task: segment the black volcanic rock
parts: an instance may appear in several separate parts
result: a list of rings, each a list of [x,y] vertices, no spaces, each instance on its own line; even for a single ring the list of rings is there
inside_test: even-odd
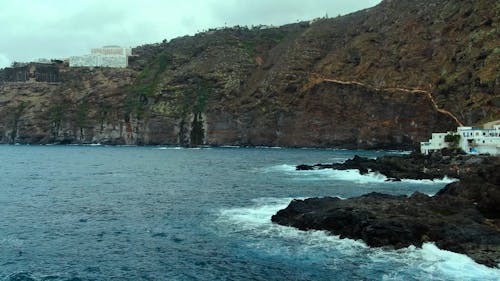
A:
[[[342,238],[362,239],[367,245],[375,247],[388,246],[399,248],[415,245],[419,247],[425,242],[434,242],[439,248],[469,255],[477,262],[493,267],[500,263],[500,189],[499,182],[500,158],[486,158],[476,170],[463,177],[460,182],[449,184],[433,197],[417,192],[408,197],[373,193],[345,200],[331,197],[294,200],[285,208],[272,217],[273,222],[283,225],[295,227],[301,230],[325,230]]]
[[[451,196],[461,198],[472,201],[485,217],[492,219],[500,219],[500,171],[499,166],[492,163],[496,159],[488,159],[488,160],[477,166],[477,170],[471,173],[460,181],[448,185],[437,193],[435,197],[442,198],[440,197]],[[496,161],[498,164],[498,157]]]
[[[451,156],[431,155],[423,155],[419,153],[413,153],[408,155],[392,156],[385,156],[375,159],[371,159],[355,155],[352,159],[348,159],[344,163],[324,164],[307,165],[303,164],[296,167],[297,170],[331,169],[342,170],[358,169],[361,174],[365,174],[369,172],[375,172],[384,175],[391,181],[398,181],[402,179],[415,179],[419,180],[426,179],[440,179],[444,177],[458,178],[472,174],[477,174],[483,162],[488,163],[496,159],[486,156],[456,155]]]

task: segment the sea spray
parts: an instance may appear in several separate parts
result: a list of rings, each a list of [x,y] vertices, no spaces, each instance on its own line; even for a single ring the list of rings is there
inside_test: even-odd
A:
[[[431,243],[425,243],[420,249],[413,246],[396,250],[389,248],[371,248],[361,241],[349,239],[341,239],[324,231],[301,231],[294,228],[273,224],[270,220],[271,216],[288,205],[292,198],[260,198],[252,200],[251,204],[245,207],[224,209],[219,211],[219,216],[217,223],[221,225],[221,229],[230,229],[226,232],[222,231],[221,235],[243,234],[246,238],[245,247],[271,256],[284,257],[294,257],[294,262],[317,263],[321,261],[326,269],[334,271],[340,267],[345,268],[349,266],[345,262],[355,263],[366,272],[374,271],[373,274],[381,274],[376,271],[383,271],[382,280],[405,280],[410,276],[418,280],[500,280],[500,269],[490,268],[476,263],[470,258],[464,255],[443,250]],[[392,268],[385,267],[388,262],[394,264]]]

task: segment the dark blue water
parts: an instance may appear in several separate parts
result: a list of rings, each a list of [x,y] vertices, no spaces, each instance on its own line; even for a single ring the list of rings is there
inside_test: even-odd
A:
[[[149,147],[22,146],[0,146],[0,280],[500,280],[500,270],[478,265],[465,256],[442,251],[429,243],[422,249],[410,248],[396,251],[388,249],[370,249],[360,242],[329,236],[322,232],[301,232],[294,229],[275,225],[270,222],[270,216],[294,198],[318,196],[340,196],[345,198],[375,191],[397,194],[409,194],[417,190],[433,194],[447,183],[410,181],[390,184],[378,175],[362,176],[353,171],[325,171],[299,172],[292,169],[295,164],[339,162],[356,154],[373,157],[389,152],[375,152],[340,150],[270,149],[184,149]]]

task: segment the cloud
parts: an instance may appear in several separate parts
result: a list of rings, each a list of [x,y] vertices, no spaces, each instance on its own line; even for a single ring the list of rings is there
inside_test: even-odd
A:
[[[218,18],[225,18],[230,25],[238,24],[242,22],[248,24],[270,24],[279,25],[301,21],[305,21],[324,16],[328,13],[331,17],[340,14],[344,14],[375,5],[381,1],[344,1],[338,0],[320,1],[308,0],[310,1],[276,0],[271,1],[265,0],[256,0],[248,1],[228,0],[230,1],[218,2],[211,6]]]
[[[59,0],[25,0],[23,1],[1,1],[0,26],[9,27],[0,29],[0,53],[11,60],[24,61],[45,58],[62,58],[90,52],[90,48],[105,45],[119,45],[131,47],[148,43],[160,42],[164,39],[171,39],[178,36],[191,35],[197,32],[214,27],[241,25],[280,25],[323,16],[328,13],[331,17],[376,5],[380,0],[343,1],[339,0],[272,0],[192,0],[174,1],[152,0],[75,0],[71,1]]]

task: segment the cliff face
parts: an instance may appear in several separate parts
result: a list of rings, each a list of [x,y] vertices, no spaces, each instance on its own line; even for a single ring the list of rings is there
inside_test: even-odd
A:
[[[0,84],[0,142],[5,143],[91,143],[95,142],[114,143],[133,143],[131,130],[127,130],[128,123],[124,121],[122,110],[124,99],[124,88],[132,83],[135,72],[130,70],[104,69],[63,69],[60,74],[64,82],[59,84],[55,83],[8,83]]]
[[[492,0],[464,1],[433,1],[386,0],[376,7],[334,19],[322,19],[275,28],[234,28],[215,30],[158,44],[138,47],[133,51],[139,56],[132,58],[130,70],[61,68],[61,84],[0,84],[0,142],[42,143],[59,142],[67,143],[168,144],[196,145],[200,144],[225,145],[332,146],[375,148],[410,147],[429,137],[431,132],[451,130],[459,124],[476,124],[500,118],[500,25],[500,4]]]

